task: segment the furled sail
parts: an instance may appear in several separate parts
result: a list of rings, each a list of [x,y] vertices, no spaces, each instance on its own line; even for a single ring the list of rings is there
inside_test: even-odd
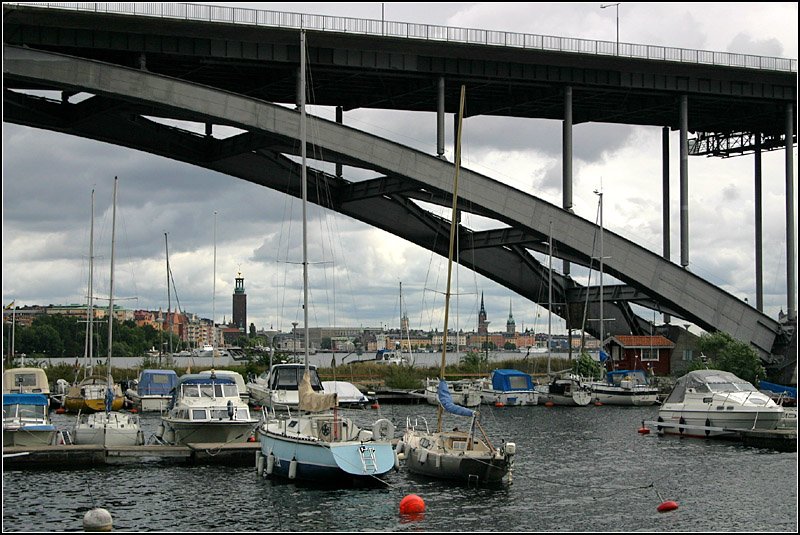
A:
[[[468,416],[470,417],[474,415],[474,411],[465,407],[455,404],[450,393],[447,383],[444,379],[440,379],[438,387],[438,398],[440,403],[445,410],[450,413],[462,416]]]
[[[308,371],[306,370],[298,387],[299,402],[298,407],[300,410],[312,412],[319,412],[334,408],[338,405],[337,393],[325,394],[315,392],[312,388]]]

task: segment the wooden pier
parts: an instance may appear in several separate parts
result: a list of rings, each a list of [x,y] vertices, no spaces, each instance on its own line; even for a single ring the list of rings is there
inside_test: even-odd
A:
[[[211,464],[222,464],[230,466],[255,466],[255,454],[260,448],[260,442],[248,442],[244,443],[193,443],[181,446],[161,445],[151,445],[108,447],[97,445],[64,445],[25,447],[3,447],[3,461],[4,469],[35,468],[77,468],[91,466],[137,464],[151,462],[160,462],[190,465]]]

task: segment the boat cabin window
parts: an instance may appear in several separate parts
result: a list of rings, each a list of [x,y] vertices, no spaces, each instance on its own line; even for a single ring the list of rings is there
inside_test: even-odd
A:
[[[465,440],[453,440],[452,445],[453,450],[465,451],[467,447],[467,441]]]
[[[509,376],[509,385],[511,389],[529,389],[528,378],[525,376]]]
[[[46,407],[43,405],[33,405],[22,404],[18,405],[3,405],[3,419],[13,419],[17,418],[24,419],[44,419],[46,414]]]
[[[723,393],[744,391],[745,392],[756,391],[752,384],[748,383],[709,383],[708,386],[712,392],[725,392]]]
[[[293,368],[278,368],[276,371],[276,376],[271,387],[276,390],[298,390],[298,386],[302,379],[303,374],[306,370],[302,367],[297,367]],[[313,390],[318,391],[323,389],[316,370],[310,369],[310,382]]]
[[[191,412],[191,420],[207,420],[208,418],[207,413],[205,409],[192,409]]]
[[[37,386],[36,374],[32,373],[15,373],[14,376],[14,382],[13,387],[19,388],[20,387],[30,387]],[[41,392],[40,388],[37,392]]]

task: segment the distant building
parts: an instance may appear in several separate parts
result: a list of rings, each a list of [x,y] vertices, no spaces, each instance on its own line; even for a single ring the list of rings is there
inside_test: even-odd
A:
[[[478,335],[486,335],[488,332],[488,326],[490,322],[487,319],[487,315],[484,304],[484,296],[482,291],[481,296],[481,301],[480,310],[478,316],[478,324],[477,331]]]
[[[235,289],[232,298],[232,303],[233,317],[232,322],[234,327],[238,328],[241,332],[247,334],[247,298],[244,286],[244,280],[240,272],[235,280]]]
[[[512,338],[516,337],[516,328],[515,321],[513,317],[511,299],[509,305],[509,316],[506,323],[506,333],[507,337]]]

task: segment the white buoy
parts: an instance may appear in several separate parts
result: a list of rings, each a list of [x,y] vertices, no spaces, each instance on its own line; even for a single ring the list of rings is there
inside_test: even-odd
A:
[[[111,514],[108,510],[101,508],[95,508],[85,513],[83,520],[83,526],[85,531],[98,532],[112,531],[113,522]]]

